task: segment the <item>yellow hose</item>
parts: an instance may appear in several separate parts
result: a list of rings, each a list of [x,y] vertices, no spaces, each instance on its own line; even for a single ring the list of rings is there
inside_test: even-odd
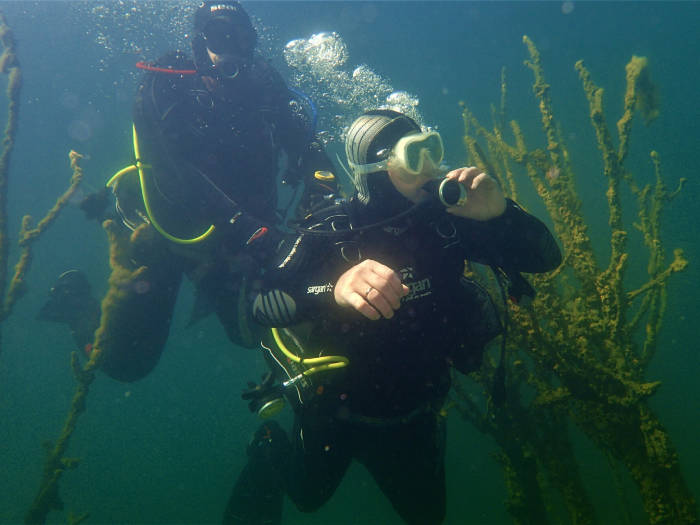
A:
[[[135,125],[132,124],[133,147],[136,160],[135,165],[128,166],[120,170],[116,173],[107,181],[106,185],[110,187],[118,181],[122,176],[135,170],[138,170],[139,180],[142,196],[146,213],[151,223],[158,232],[170,241],[181,244],[194,244],[205,240],[215,229],[215,225],[210,225],[208,229],[200,235],[190,239],[180,238],[168,233],[155,218],[151,206],[146,187],[146,181],[145,170],[152,167],[150,165],[142,163],[140,159],[140,152]]]
[[[341,368],[348,365],[349,361],[346,357],[340,356],[325,356],[313,358],[302,358],[290,351],[282,340],[278,328],[272,328],[271,331],[274,339],[277,345],[287,358],[294,362],[304,365],[311,366],[309,369],[305,370],[304,375],[309,375],[323,371]]]

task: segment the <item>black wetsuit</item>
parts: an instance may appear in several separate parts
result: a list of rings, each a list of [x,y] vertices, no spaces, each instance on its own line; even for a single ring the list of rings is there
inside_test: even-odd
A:
[[[102,369],[110,376],[123,381],[134,381],[146,375],[157,363],[168,336],[171,317],[183,275],[193,281],[198,297],[194,319],[215,311],[233,342],[246,347],[257,342],[246,322],[243,296],[280,237],[275,228],[282,220],[277,188],[281,180],[302,185],[303,192],[295,211],[300,216],[324,202],[324,197],[334,192],[334,183],[313,177],[316,170],[333,170],[332,164],[314,138],[309,118],[300,108],[279,73],[258,55],[232,79],[212,79],[195,73],[192,61],[180,53],[173,53],[156,62],[155,67],[186,72],[181,74],[147,71],[138,91],[133,114],[139,149],[152,216],[147,215],[137,174],[133,172],[120,179],[115,190],[118,209],[126,225],[133,229],[154,219],[171,235],[188,239],[198,236],[214,224],[214,233],[204,241],[185,245],[169,241],[156,232],[137,246],[132,242],[123,259],[132,271],[141,266],[145,267],[137,283],[113,283],[119,290],[105,320],[110,332],[102,335],[99,342],[106,355]]]
[[[554,269],[561,263],[561,253],[545,225],[509,200],[504,215],[484,222],[454,217],[431,204],[399,221],[356,234],[333,237],[305,234],[289,243],[276,268],[267,276],[267,288],[253,301],[253,313],[258,322],[279,327],[310,319],[314,322],[307,340],[311,352],[347,356],[350,365],[340,370],[324,372],[313,377],[313,392],[297,406],[293,443],[289,443],[275,423],[267,423],[264,429],[281,444],[264,454],[259,451],[267,441],[258,439],[249,451],[251,461],[235,488],[224,520],[230,523],[264,523],[243,517],[240,495],[255,483],[251,471],[277,472],[288,494],[303,511],[316,509],[332,495],[353,457],[365,465],[406,522],[424,525],[442,522],[445,509],[444,462],[444,424],[438,412],[449,390],[451,365],[465,373],[479,368],[485,343],[499,332],[500,325],[492,305],[481,288],[463,278],[465,259],[499,267],[509,272],[542,272]],[[373,259],[395,270],[410,290],[392,319],[368,320],[353,310],[339,308],[333,300],[333,287],[342,273],[363,259]],[[386,216],[385,211],[372,211],[353,201],[328,212],[315,226],[320,229],[355,229]],[[277,464],[270,466],[269,458],[276,458]],[[268,500],[265,509],[274,508]]]
[[[257,223],[271,225],[279,221],[277,186],[281,179],[294,185],[303,182],[307,184],[298,213],[303,217],[329,190],[313,175],[315,170],[333,170],[332,164],[313,135],[310,119],[276,70],[262,57],[257,55],[232,79],[218,79],[197,74],[183,75],[149,72],[139,88],[134,108],[134,123],[139,136],[142,159],[152,167],[153,187],[151,192],[174,230],[183,234],[200,232],[203,226],[226,222],[240,212],[251,220],[239,219],[236,226],[244,234]],[[192,62],[181,54],[167,55],[160,62],[181,71],[193,68]],[[229,228],[229,236],[233,235],[234,228]]]

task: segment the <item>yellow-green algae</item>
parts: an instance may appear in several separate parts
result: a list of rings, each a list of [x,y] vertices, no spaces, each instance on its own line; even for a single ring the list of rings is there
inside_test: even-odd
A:
[[[4,15],[0,11],[0,40],[3,50],[0,60],[0,72],[8,76],[6,94],[8,101],[7,120],[2,141],[2,151],[0,155],[0,298],[2,302],[0,306],[0,324],[11,314],[14,304],[26,291],[25,278],[32,261],[32,245],[56,219],[78,187],[84,175],[79,164],[81,156],[72,150],[69,154],[70,164],[73,172],[68,189],[59,197],[54,205],[36,225],[32,227],[33,218],[26,214],[22,219],[18,242],[21,252],[18,261],[15,266],[13,276],[8,284],[7,280],[9,260],[9,247],[7,231],[7,194],[10,160],[14,147],[19,115],[20,94],[22,83],[22,75],[19,62],[16,56],[15,41],[11,28],[7,25]]]
[[[15,42],[13,34],[5,19],[4,15],[0,11],[0,40],[3,50],[0,60],[0,73],[8,75],[6,93],[8,100],[7,120],[2,141],[2,151],[0,155],[0,297],[3,301],[3,305],[7,304],[5,300],[6,295],[7,281],[9,245],[7,234],[7,197],[8,179],[10,160],[14,145],[18,121],[20,96],[22,81],[21,69],[16,55]],[[0,322],[9,315],[10,305],[0,308]]]
[[[16,303],[26,291],[26,275],[30,268],[32,260],[32,246],[56,219],[78,187],[83,177],[83,172],[80,163],[81,155],[73,151],[69,153],[72,175],[69,187],[40,221],[34,227],[32,216],[26,215],[22,218],[18,241],[20,252],[12,277],[8,284],[9,248],[7,229],[7,194],[11,154],[14,148],[19,116],[20,95],[22,84],[22,73],[16,53],[16,43],[11,29],[7,24],[4,14],[0,11],[0,43],[3,49],[0,59],[0,73],[7,75],[6,95],[8,100],[7,120],[2,141],[2,152],[0,152],[0,325],[10,316]],[[63,457],[65,445],[74,427],[76,416],[71,416],[66,422],[63,432],[56,445],[49,453],[40,490],[31,511],[27,516],[31,523],[43,523],[47,512],[53,506],[61,506],[57,491],[57,481],[63,471],[75,467],[78,462],[77,458]],[[68,521],[78,523],[84,520],[86,516],[75,516],[71,514]],[[84,393],[80,396],[76,393],[74,407],[81,404]],[[77,357],[73,354],[72,363],[74,370],[78,371]],[[41,506],[47,501],[46,512],[42,514]]]
[[[516,165],[526,174],[545,207],[563,247],[564,263],[555,272],[530,277],[538,293],[531,307],[509,306],[511,323],[508,342],[507,402],[499,406],[491,401],[487,410],[480,410],[458,381],[455,390],[455,405],[465,417],[496,439],[509,493],[507,507],[517,523],[548,523],[557,521],[551,512],[549,488],[558,490],[573,524],[598,522],[580,478],[567,427],[572,420],[609,459],[613,468],[619,463],[627,469],[638,488],[649,523],[698,523],[697,509],[681,473],[678,456],[667,433],[647,402],[660,383],[645,380],[645,371],[657,348],[658,336],[666,305],[666,282],[672,274],[683,270],[687,264],[681,250],[674,250],[671,262],[667,264],[661,238],[660,218],[664,205],[681,190],[683,182],[671,193],[664,184],[658,152],[650,152],[655,178],[653,184],[639,188],[633,175],[624,168],[635,111],[640,111],[647,124],[658,115],[657,94],[650,77],[647,58],[633,57],[626,68],[626,89],[623,114],[617,124],[617,149],[605,118],[602,89],[596,86],[582,61],[575,64],[588,101],[591,121],[602,158],[610,225],[610,256],[605,267],[598,266],[574,182],[574,170],[560,128],[554,119],[549,86],[545,81],[538,50],[527,36],[523,38],[530,57],[526,64],[534,74],[533,90],[538,103],[547,146],[529,151],[518,122],[509,122],[513,145],[505,140],[505,83],[503,79],[501,109],[494,113],[494,129],[488,130],[464,107],[465,145],[474,163],[498,177],[509,196],[518,197]],[[635,290],[626,290],[622,283],[629,260],[627,248],[628,232],[625,225],[620,192],[626,189],[638,202],[634,227],[640,231],[648,254],[648,280]],[[476,379],[485,387],[490,387],[495,367],[489,361]],[[480,144],[486,144],[488,156],[500,168],[494,170]],[[526,384],[536,395],[525,402]]]
[[[64,455],[80,414],[86,409],[86,395],[105,356],[103,348],[113,331],[123,329],[124,322],[117,307],[145,270],[143,266],[135,267],[129,257],[133,250],[144,244],[152,244],[156,230],[145,224],[138,228],[133,232],[128,232],[118,226],[111,220],[106,220],[103,225],[108,237],[110,249],[110,264],[111,270],[108,291],[101,303],[101,322],[95,333],[95,342],[87,362],[81,368],[76,352],[72,353],[71,362],[77,385],[61,434],[55,444],[49,449],[44,468],[44,475],[38,492],[33,503],[25,516],[25,524],[44,524],[48,513],[54,509],[62,510],[63,506],[58,494],[58,480],[65,470],[76,467],[80,460],[73,458],[68,458]],[[76,524],[87,518],[89,514],[83,514],[77,517],[69,517],[69,521]]]

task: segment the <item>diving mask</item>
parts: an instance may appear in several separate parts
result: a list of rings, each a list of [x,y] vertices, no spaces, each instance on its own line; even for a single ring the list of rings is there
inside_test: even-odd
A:
[[[356,164],[348,161],[349,166],[355,175],[365,175],[376,172],[386,170],[391,163],[411,175],[416,176],[421,174],[427,161],[431,163],[436,172],[444,156],[444,149],[441,137],[436,131],[421,133],[415,133],[402,137],[396,144],[389,155],[382,151],[378,152],[377,156],[385,156],[389,157],[380,161],[368,164]]]
[[[218,54],[224,54],[231,53],[241,48],[235,36],[235,27],[226,18],[214,18],[208,22],[202,31],[202,36],[206,46],[211,52]]]
[[[444,156],[444,149],[442,140],[438,132],[430,131],[432,132],[411,134],[403,137],[396,143],[388,162],[394,163],[403,170],[412,175],[417,176],[423,172],[426,162],[430,162],[433,168],[437,171]]]

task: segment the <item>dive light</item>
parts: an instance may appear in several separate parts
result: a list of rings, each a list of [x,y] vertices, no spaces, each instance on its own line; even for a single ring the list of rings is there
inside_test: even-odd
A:
[[[467,191],[464,185],[453,179],[444,178],[432,180],[425,184],[424,188],[445,207],[460,206],[466,203],[467,199]]]

